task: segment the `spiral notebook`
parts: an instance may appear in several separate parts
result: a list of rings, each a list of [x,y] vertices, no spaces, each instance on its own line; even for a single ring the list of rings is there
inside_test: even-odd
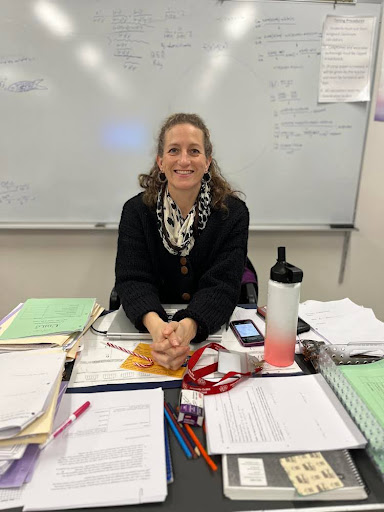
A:
[[[225,496],[234,500],[245,500],[249,499],[264,500],[312,500],[318,500],[322,501],[329,500],[363,500],[367,498],[365,486],[348,450],[322,451],[323,456],[343,483],[344,487],[307,496],[300,496],[295,489],[280,462],[280,458],[297,454],[277,453],[259,454],[223,455],[222,459],[223,471],[223,488]]]

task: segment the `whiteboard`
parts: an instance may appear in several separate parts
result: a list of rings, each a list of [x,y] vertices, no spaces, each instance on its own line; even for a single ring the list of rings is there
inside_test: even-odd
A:
[[[376,31],[379,24],[380,4],[337,5],[320,3],[266,2],[199,0],[33,0],[2,0],[1,4],[0,37],[0,223],[39,223],[117,223],[125,200],[139,191],[137,176],[152,166],[157,131],[165,117],[177,111],[195,112],[202,116],[210,129],[216,157],[224,175],[235,188],[245,192],[252,226],[353,224],[368,114],[367,103],[317,104],[322,24],[327,14],[377,16]]]

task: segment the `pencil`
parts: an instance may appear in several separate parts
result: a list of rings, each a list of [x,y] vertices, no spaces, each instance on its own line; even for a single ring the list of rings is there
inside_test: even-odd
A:
[[[198,457],[194,451],[193,447],[187,438],[184,431],[183,430],[178,422],[176,417],[175,416],[174,411],[172,407],[168,402],[164,402],[164,404],[171,418],[175,425],[175,426],[187,447],[191,454],[193,458],[194,458]]]
[[[185,427],[191,437],[192,438],[199,449],[202,455],[206,461],[213,471],[214,471],[218,470],[216,465],[209,456],[204,448],[196,436],[191,427],[187,424],[184,424]]]
[[[184,424],[177,421],[177,415],[174,409],[171,404],[168,401],[167,404],[175,419],[178,425],[182,431],[184,438],[185,436],[186,443],[193,455],[193,451],[196,455],[196,456],[200,456],[200,452],[198,448],[196,446],[194,442],[185,428]]]
[[[164,407],[164,413],[167,420],[173,432],[181,447],[188,459],[192,459],[192,455],[180,434],[179,433],[175,425],[174,420],[173,422],[166,407]]]

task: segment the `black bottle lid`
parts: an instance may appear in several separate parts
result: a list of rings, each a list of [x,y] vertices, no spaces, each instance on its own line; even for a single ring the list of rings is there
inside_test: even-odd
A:
[[[282,283],[295,283],[302,282],[303,278],[303,271],[297,267],[294,266],[286,262],[286,251],[285,247],[278,247],[278,254],[277,263],[271,268],[270,275],[271,280]]]

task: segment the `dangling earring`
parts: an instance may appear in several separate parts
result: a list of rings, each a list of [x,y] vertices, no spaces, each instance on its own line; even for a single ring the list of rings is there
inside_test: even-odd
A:
[[[164,172],[160,171],[158,174],[158,180],[162,183],[163,183],[167,180],[166,176]]]
[[[208,171],[206,171],[203,176],[203,180],[205,183],[209,183],[211,180],[211,173]]]

